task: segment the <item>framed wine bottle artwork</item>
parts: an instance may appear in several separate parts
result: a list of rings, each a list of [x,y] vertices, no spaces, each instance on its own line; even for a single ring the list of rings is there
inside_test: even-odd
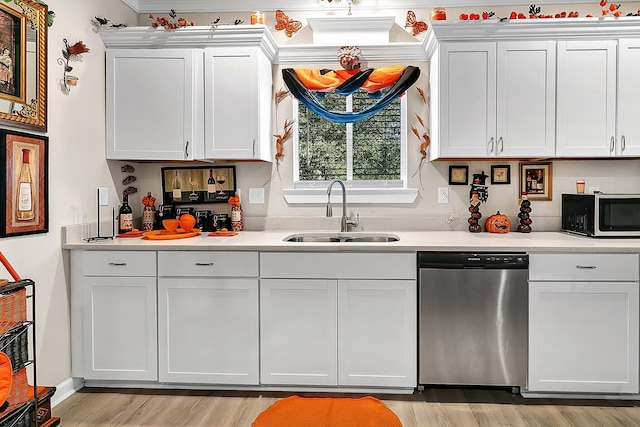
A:
[[[236,173],[235,166],[212,166],[182,167],[161,167],[163,195],[163,205],[173,204],[178,205],[220,203],[227,203],[230,197],[234,195],[237,190],[236,185]]]
[[[48,232],[48,137],[0,129],[0,160],[3,166],[4,174],[0,180],[0,212],[3,226],[0,230],[0,237],[5,237]]]

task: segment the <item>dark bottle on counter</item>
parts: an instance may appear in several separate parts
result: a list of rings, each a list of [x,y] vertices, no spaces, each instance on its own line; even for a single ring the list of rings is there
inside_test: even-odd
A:
[[[215,180],[213,176],[212,169],[209,169],[209,177],[207,183],[207,194],[210,200],[211,199],[215,199],[216,186],[215,188],[216,183]]]
[[[133,214],[132,209],[128,203],[128,195],[124,193],[123,198],[123,203],[119,211],[119,234],[127,233],[133,230]]]

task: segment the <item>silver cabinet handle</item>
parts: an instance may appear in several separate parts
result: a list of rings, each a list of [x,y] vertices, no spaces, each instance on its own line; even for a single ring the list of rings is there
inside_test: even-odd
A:
[[[256,140],[254,137],[252,144],[252,158],[255,158],[256,156]]]
[[[189,158],[189,153],[188,149],[189,145],[189,141],[186,141],[185,150],[185,154],[186,158]]]
[[[128,264],[125,262],[109,262],[108,265],[115,266],[125,266]]]
[[[596,269],[597,267],[593,265],[576,265],[576,268],[581,269]]]
[[[500,153],[504,152],[503,151],[503,145],[504,147],[503,139],[501,136],[498,141],[499,149]]]
[[[615,148],[615,137],[613,136],[611,137],[610,146],[610,152],[614,152]]]
[[[626,144],[625,137],[623,134],[621,137],[621,152],[624,152],[626,147]]]
[[[488,144],[489,149],[489,153],[492,153],[494,149],[494,139],[495,138],[491,137]]]
[[[196,262],[195,265],[198,266],[213,266],[214,264],[213,262],[207,263]]]

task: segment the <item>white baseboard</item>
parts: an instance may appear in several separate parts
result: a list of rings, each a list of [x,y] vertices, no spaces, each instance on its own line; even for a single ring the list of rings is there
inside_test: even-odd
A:
[[[83,379],[71,377],[56,386],[56,390],[55,394],[51,397],[51,406],[54,407],[72,395],[77,391],[84,387],[84,383]]]

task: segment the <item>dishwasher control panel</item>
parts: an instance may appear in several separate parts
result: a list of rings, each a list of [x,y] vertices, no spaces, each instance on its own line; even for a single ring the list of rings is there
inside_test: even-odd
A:
[[[527,253],[491,253],[485,252],[481,253],[463,252],[418,252],[418,268],[433,268],[458,269],[462,268],[505,269],[528,269],[529,259]]]

